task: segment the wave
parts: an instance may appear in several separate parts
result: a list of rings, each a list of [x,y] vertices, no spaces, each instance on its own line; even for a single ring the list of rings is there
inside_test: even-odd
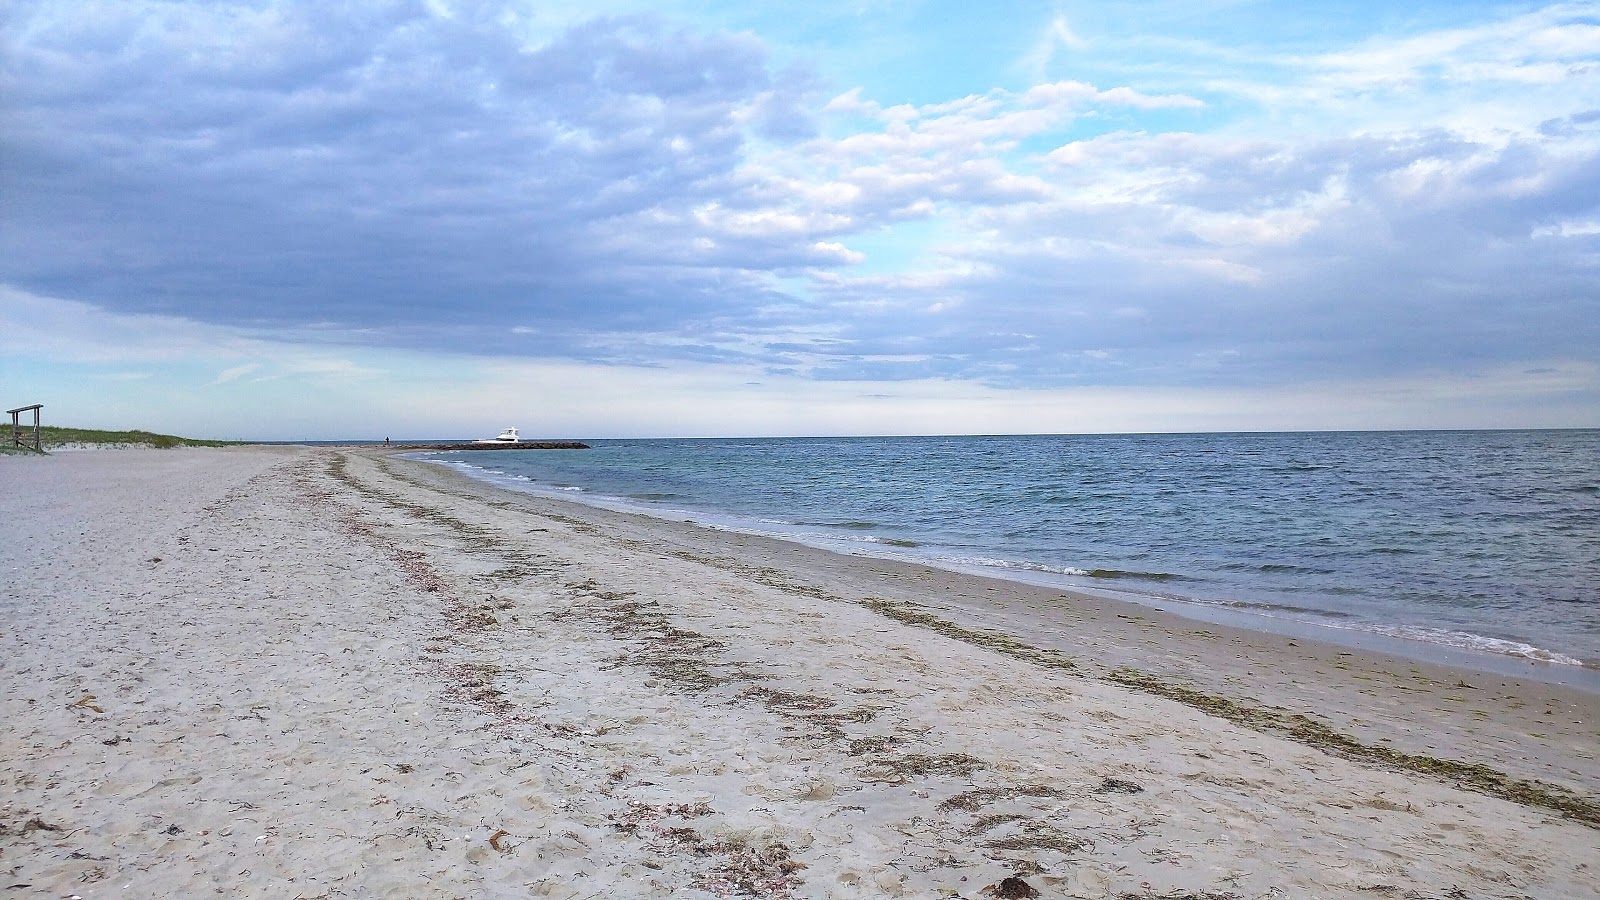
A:
[[[1600,662],[1588,662],[1554,651],[1513,640],[1489,637],[1466,632],[1424,626],[1371,623],[1363,623],[1349,626],[1330,626],[1373,633],[1396,638],[1445,646],[1457,649],[1492,653],[1546,663],[1600,669]]]
[[[1191,581],[1196,580],[1180,574],[1156,572],[1129,571],[1110,569],[1093,569],[1085,573],[1087,577],[1103,579],[1118,579],[1143,580],[1160,582]]]
[[[1049,574],[1083,577],[1089,574],[1087,570],[1066,566],[1056,566],[1038,563],[985,557],[942,557],[941,561],[955,565],[1037,572]]]
[[[947,557],[948,562],[962,565],[1035,572],[1058,575],[1109,580],[1138,580],[1164,582],[1197,580],[1187,576],[1171,573],[1132,571],[1112,569],[1084,569],[1076,567],[1052,565],[1023,561],[983,557]]]
[[[1252,571],[1273,574],[1292,574],[1329,575],[1336,574],[1335,570],[1289,564],[1266,564],[1254,565],[1247,563],[1229,563],[1220,566],[1221,569],[1229,571]]]
[[[1267,612],[1284,612],[1330,619],[1342,619],[1351,618],[1352,614],[1341,611],[1306,607],[1280,603],[1245,601],[1215,601],[1191,600],[1194,602],[1209,606],[1233,609],[1256,610]]]
[[[1521,495],[1471,495],[1507,521],[1541,523],[1553,533],[1545,544],[1496,542],[1491,524],[1475,530],[1462,522],[1453,492],[1438,513],[1390,522],[1383,498],[1440,480],[1448,453],[1414,475],[1385,480],[1351,462],[1310,452],[1228,461],[1226,470],[1185,470],[1196,490],[1187,495],[1218,517],[1214,528],[1197,516],[1152,515],[1175,496],[1170,486],[1125,477],[1149,450],[1133,446],[1099,460],[1113,483],[1088,485],[1076,494],[1067,468],[1034,472],[1002,466],[983,478],[1017,477],[1000,488],[974,477],[972,489],[993,490],[962,506],[965,474],[989,471],[953,455],[955,469],[908,469],[905,478],[924,477],[940,489],[925,496],[856,485],[856,471],[831,468],[835,450],[803,444],[800,463],[816,458],[829,465],[805,471],[806,494],[792,504],[774,505],[766,493],[739,490],[764,486],[771,463],[732,455],[727,484],[696,496],[697,503],[746,511],[693,510],[671,483],[630,480],[613,495],[604,471],[559,468],[533,479],[517,474],[520,462],[447,452],[416,456],[504,486],[662,517],[724,520],[733,527],[848,552],[904,559],[1068,590],[1216,611],[1209,615],[1293,619],[1304,624],[1355,630],[1430,645],[1480,651],[1510,658],[1600,668],[1600,655],[1585,650],[1589,626],[1569,638],[1558,626],[1595,599],[1569,588],[1580,581],[1585,562],[1563,550],[1585,535],[1582,511],[1600,488],[1591,468],[1564,483],[1529,482],[1530,497],[1546,505],[1523,509]],[[678,470],[627,445],[640,475]],[[1298,498],[1270,507],[1231,503],[1232,497]],[[1088,567],[994,558],[1014,554],[1076,561]],[[1508,613],[1479,595],[1491,577]],[[1434,627],[1371,624],[1372,620],[1430,622]],[[1324,474],[1341,480],[1337,492],[1323,493]],[[1472,630],[1520,636],[1521,641],[1482,637]],[[1541,648],[1536,643],[1561,647],[1585,660]],[[575,476],[590,487],[550,481]],[[692,458],[699,462],[708,453],[696,443]],[[1335,460],[1337,465],[1312,464],[1307,457]],[[920,465],[927,455],[917,453],[905,463]],[[918,534],[919,542],[885,535]],[[1342,526],[1351,511],[1363,515]]]
[[[865,542],[897,547],[912,548],[920,546],[918,542],[904,539],[892,538],[882,538],[874,536],[868,536],[864,538]]]

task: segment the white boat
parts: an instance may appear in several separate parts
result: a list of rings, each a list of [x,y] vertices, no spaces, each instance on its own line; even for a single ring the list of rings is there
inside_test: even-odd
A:
[[[520,442],[517,427],[509,427],[493,438],[489,439],[479,439],[472,442],[476,444],[497,444],[516,443]]]

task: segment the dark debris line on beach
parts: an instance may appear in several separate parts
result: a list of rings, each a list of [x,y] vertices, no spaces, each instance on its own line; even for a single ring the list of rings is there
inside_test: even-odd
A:
[[[658,851],[674,850],[701,861],[690,884],[723,895],[793,898],[805,864],[792,858],[787,844],[753,846],[738,837],[717,839],[685,825],[640,832],[638,825],[646,818],[693,818],[714,813],[709,803],[646,805],[631,801],[628,812],[610,818],[617,829],[635,835]],[[632,593],[604,591],[598,583],[588,580],[564,584],[574,599],[600,602],[586,613],[607,624],[609,632],[622,639],[642,642],[645,651],[629,653],[618,663],[642,664],[655,675],[694,692],[741,681],[753,684],[763,676],[717,658],[726,645],[696,632],[672,626],[656,603],[637,601]],[[545,723],[518,711],[494,683],[500,667],[481,663],[451,664],[439,662],[451,698],[478,707],[504,737],[516,726],[541,727],[555,737],[570,738],[575,732],[570,725]],[[379,536],[353,516],[345,514],[355,534],[392,554],[419,589],[440,595],[447,605],[446,618],[457,632],[490,630],[500,624],[490,611],[472,607],[435,572],[424,555],[402,549]],[[508,549],[492,530],[454,518],[442,510],[420,505],[360,481],[348,468],[348,457],[340,452],[327,463],[327,474],[363,497],[454,532],[471,552],[504,552]],[[799,705],[800,718],[826,724],[830,717],[817,704],[831,701],[776,692],[758,685],[736,696],[738,703],[761,699],[768,708],[781,713],[789,706]],[[607,795],[628,774],[626,768],[610,774],[598,792]],[[376,467],[387,476],[429,490],[434,489],[410,480],[379,460]],[[853,721],[869,721],[871,711],[853,710],[842,715]],[[948,758],[915,756],[919,760],[948,763]],[[507,832],[501,831],[489,840],[491,845]]]
[[[1600,829],[1600,798],[1536,780],[1516,778],[1480,764],[1406,753],[1387,747],[1366,744],[1310,717],[1247,705],[1190,688],[1128,666],[1100,676],[1103,680],[1174,701],[1255,730],[1278,735],[1334,754],[1402,771],[1430,776],[1466,789],[1525,805],[1550,810],[1593,828]],[[1052,668],[1072,670],[1072,661],[998,633],[965,628],[904,603],[869,597],[859,604],[903,623],[929,628],[947,636]]]
[[[1516,778],[1480,764],[1405,753],[1391,748],[1366,744],[1305,715],[1282,713],[1210,694],[1125,666],[1099,676],[1102,680],[1168,699],[1258,731],[1275,734],[1341,756],[1400,771],[1432,777],[1463,788],[1528,806],[1546,809],[1600,830],[1600,798],[1536,780]],[[889,618],[1050,668],[1075,674],[1080,671],[1072,659],[1059,651],[1042,649],[997,632],[963,627],[908,603],[870,597],[853,602]],[[797,585],[786,577],[777,579],[779,586],[831,601],[852,602],[809,585]],[[335,477],[364,493],[371,493],[345,474],[342,459],[333,464]],[[731,561],[695,557],[700,563],[725,568],[744,569]],[[744,572],[770,585],[776,572]],[[390,470],[390,475],[419,487],[427,487]]]
[[[1600,828],[1600,799],[1536,780],[1519,779],[1480,764],[1406,753],[1389,747],[1367,745],[1303,714],[1289,714],[1242,704],[1171,683],[1135,669],[1123,668],[1105,676],[1106,680],[1170,699],[1260,731],[1272,732],[1346,758],[1382,764],[1395,769],[1429,775],[1464,788],[1526,805],[1549,809],[1594,828]]]

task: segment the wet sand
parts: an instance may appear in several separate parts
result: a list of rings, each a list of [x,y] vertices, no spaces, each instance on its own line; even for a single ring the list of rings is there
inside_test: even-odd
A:
[[[0,460],[13,522],[0,554],[10,582],[0,612],[0,877],[12,896],[540,896],[1045,897],[1592,897],[1596,892],[1597,697],[1583,692],[1202,623],[1145,608],[498,491],[436,466],[364,452],[282,448],[81,453]]]

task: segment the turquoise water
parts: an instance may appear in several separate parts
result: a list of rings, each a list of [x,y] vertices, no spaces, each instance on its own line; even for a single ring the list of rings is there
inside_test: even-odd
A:
[[[915,559],[944,567],[1077,588],[1194,611],[1218,610],[1485,653],[1600,669],[1600,430],[1541,431],[653,440],[591,441],[593,450],[423,454],[504,486],[776,535],[851,552]]]

